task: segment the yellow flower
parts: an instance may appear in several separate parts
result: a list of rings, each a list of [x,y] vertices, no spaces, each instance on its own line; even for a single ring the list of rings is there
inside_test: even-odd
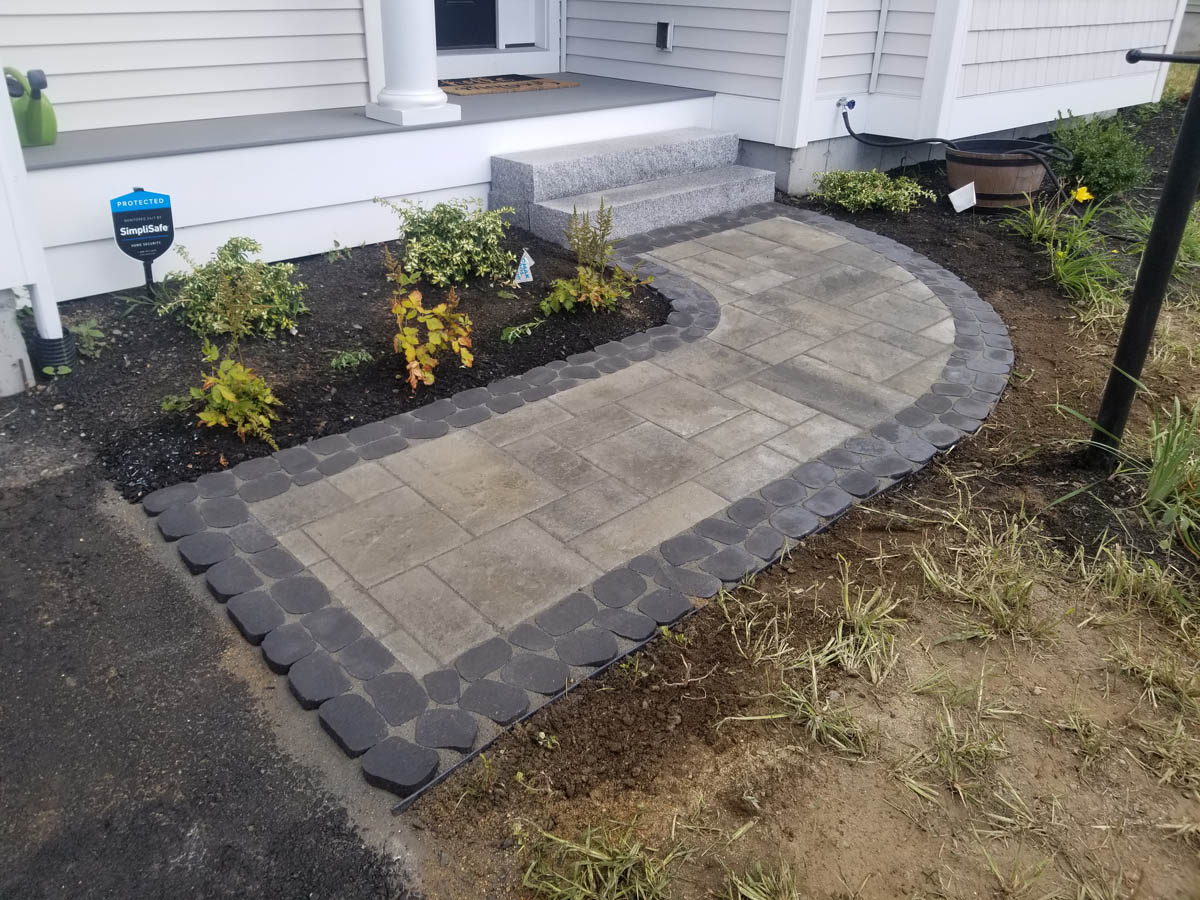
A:
[[[1080,186],[1072,193],[1073,199],[1077,202],[1083,202],[1095,199],[1086,186]]]

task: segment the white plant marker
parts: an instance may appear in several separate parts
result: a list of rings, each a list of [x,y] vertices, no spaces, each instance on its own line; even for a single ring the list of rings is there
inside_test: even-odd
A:
[[[976,206],[977,200],[974,182],[970,182],[962,187],[949,193],[948,197],[956,213],[961,213]]]
[[[514,281],[515,285],[534,281],[531,272],[531,268],[535,265],[534,261],[527,251],[523,249],[522,255],[519,261]]]

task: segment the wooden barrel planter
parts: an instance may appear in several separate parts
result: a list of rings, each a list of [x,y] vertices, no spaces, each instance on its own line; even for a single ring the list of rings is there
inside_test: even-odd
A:
[[[958,189],[974,181],[978,207],[1001,208],[1023,207],[1029,205],[1029,196],[1040,190],[1045,174],[1045,169],[1041,161],[1032,156],[1012,151],[1024,148],[1045,148],[1044,144],[1035,141],[1015,140],[958,140],[956,149],[947,148],[945,152],[948,179],[951,189]]]

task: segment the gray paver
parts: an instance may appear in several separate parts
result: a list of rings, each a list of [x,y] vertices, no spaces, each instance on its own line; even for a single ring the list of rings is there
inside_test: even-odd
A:
[[[370,594],[395,622],[401,622],[410,633],[419,636],[421,645],[436,658],[447,663],[454,659],[463,649],[495,636],[496,630],[480,612],[425,566],[418,566],[370,589]]]
[[[621,401],[622,405],[644,418],[684,438],[690,437],[722,423],[745,411],[743,407],[716,393],[683,378],[673,377]]]
[[[429,567],[461,596],[471,598],[473,604],[492,622],[502,628],[512,627],[528,617],[529,613],[591,582],[602,573],[595,566],[525,519],[518,519],[432,561]]]
[[[363,774],[367,782],[402,797],[409,796],[430,782],[437,773],[439,762],[438,754],[432,749],[420,747],[397,737],[390,737],[370,747],[362,757]]]
[[[645,423],[600,442],[582,451],[582,455],[591,462],[615,476],[634,489],[648,497],[658,495],[708,469],[720,461],[717,457],[702,448],[691,444],[664,428],[650,422]]]
[[[420,714],[428,704],[428,698],[422,685],[408,672],[388,672],[366,681],[364,686],[367,693],[372,699],[377,709],[391,725],[400,725]]]
[[[407,484],[419,492],[458,524],[473,534],[483,534],[559,498],[564,492],[512,457],[469,431],[459,431],[440,440],[419,446],[385,460],[384,465]]]
[[[144,507],[193,571],[201,571],[239,629],[289,681],[304,704],[321,708],[321,723],[350,755],[363,754],[364,777],[402,797],[421,789],[455,753],[467,753],[480,741],[477,715],[504,726],[567,686],[573,667],[601,666],[627,647],[691,611],[689,596],[707,597],[774,559],[782,550],[979,427],[1006,385],[1013,347],[1000,318],[958,279],[890,241],[810,212],[765,206],[668,230],[677,243],[658,252],[676,271],[648,265],[675,306],[666,324],[373,424],[282,451],[146,497]],[[912,267],[948,298],[945,302],[879,250]],[[643,253],[661,234],[631,240]]]
[[[344,569],[364,586],[370,587],[466,542],[469,536],[466,531],[410,488],[401,487],[314,522],[306,527],[307,534]]]
[[[451,749],[463,752],[469,751],[474,742],[478,729],[476,721],[470,714],[460,710],[438,708],[423,713],[417,721],[415,728],[415,738],[417,743],[425,747],[440,749]]]

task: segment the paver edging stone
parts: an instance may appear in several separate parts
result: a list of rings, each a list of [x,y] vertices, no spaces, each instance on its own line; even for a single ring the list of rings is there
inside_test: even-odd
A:
[[[517,693],[496,721],[503,730],[525,720],[544,705],[654,640],[658,626],[668,625],[695,610],[685,595],[707,597],[774,562],[796,542],[827,528],[857,502],[886,491],[979,428],[1005,389],[1013,360],[1012,345],[1000,316],[961,279],[901,243],[815,212],[772,203],[628,238],[619,245],[615,262],[627,268],[639,263],[673,307],[666,324],[533,369],[390,418],[241,463],[229,471],[161,489],[142,499],[167,542],[202,534],[230,535],[237,552],[215,566],[227,570],[253,560],[253,554],[275,544],[253,517],[253,504],[369,460],[403,451],[413,441],[429,440],[592,380],[705,336],[720,323],[720,307],[709,290],[641,256],[657,248],[777,217],[818,227],[876,252],[900,266],[929,288],[951,312],[956,345],[941,375],[914,404],[752,494],[604,576],[581,593],[596,609],[546,646],[528,647],[531,623],[516,627],[508,640],[529,667],[531,655],[559,661],[556,645],[580,665],[569,665],[562,689],[546,694],[496,681],[498,670],[453,692],[438,692],[448,709],[458,709],[468,686],[478,685],[468,699],[478,710],[480,689],[502,698],[522,690],[529,701],[515,717]],[[459,757],[408,785],[365,772],[367,780],[404,797],[397,812],[488,747],[498,732],[491,725],[481,746],[468,751],[443,749],[443,757]],[[290,640],[300,655],[286,661],[263,654],[279,675],[319,647],[301,623],[302,616],[329,602],[315,596],[292,611],[284,599],[282,628],[297,631]],[[334,652],[330,659],[345,668],[356,700],[344,704],[348,715],[379,716],[381,712],[349,658],[344,664]],[[303,574],[278,579],[260,571],[267,583],[247,588],[280,599],[273,587],[309,579]],[[404,671],[394,662],[383,670],[357,670],[374,678]],[[394,726],[379,737],[381,751],[386,737],[407,747]],[[599,632],[612,636],[615,645],[593,648]],[[645,633],[644,618],[656,625],[646,637],[623,637]],[[191,571],[200,561],[180,554]],[[377,733],[363,721],[362,733]],[[195,538],[180,550],[202,544]],[[426,692],[414,681],[413,692]]]

